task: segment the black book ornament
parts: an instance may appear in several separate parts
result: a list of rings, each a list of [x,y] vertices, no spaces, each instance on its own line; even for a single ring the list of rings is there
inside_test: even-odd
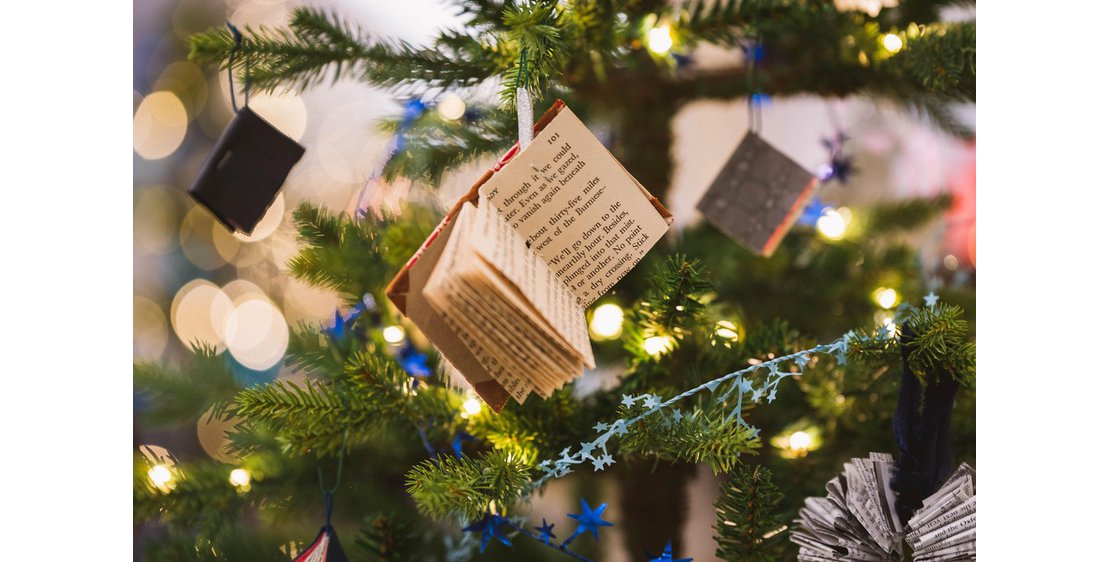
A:
[[[236,114],[199,171],[188,192],[197,202],[205,207],[230,230],[250,234],[273,202],[290,171],[303,155],[305,148],[286,136],[247,107],[243,107]]]
[[[815,191],[819,181],[811,173],[765,141],[757,133],[749,132],[726,163],[697,206],[707,221],[736,241],[761,256],[771,256],[785,234],[796,221]]]
[[[289,173],[305,152],[305,148],[263,119],[249,108],[249,61],[248,57],[244,92],[245,102],[242,108],[235,107],[236,113],[198,173],[188,191],[197,202],[206,208],[229,230],[250,234],[273,202]],[[228,65],[229,83],[231,78],[235,54],[241,48],[242,36],[235,27],[227,23],[235,40]],[[236,107],[234,88],[232,84],[231,99]]]

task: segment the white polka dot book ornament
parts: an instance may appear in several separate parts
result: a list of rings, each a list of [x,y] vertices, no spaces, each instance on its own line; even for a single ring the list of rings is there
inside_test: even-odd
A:
[[[627,274],[668,230],[672,215],[635,180],[562,101],[557,101],[532,128],[532,141],[526,134],[459,200],[385,291],[391,300],[428,338],[447,361],[467,379],[478,395],[497,413],[511,397],[521,403],[532,393],[545,397],[594,366],[585,310]]]

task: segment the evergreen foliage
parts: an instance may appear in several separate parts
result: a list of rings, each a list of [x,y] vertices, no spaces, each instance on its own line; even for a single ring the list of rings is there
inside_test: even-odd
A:
[[[716,513],[715,538],[718,545],[716,556],[728,561],[769,562],[781,559],[787,518],[782,514],[780,505],[784,497],[774,482],[772,472],[764,466],[739,465],[721,485],[719,495],[714,505]]]

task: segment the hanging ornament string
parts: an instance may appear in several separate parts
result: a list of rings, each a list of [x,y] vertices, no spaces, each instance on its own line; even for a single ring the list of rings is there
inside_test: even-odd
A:
[[[518,141],[520,150],[523,151],[533,139],[534,118],[533,101],[531,93],[527,86],[528,71],[527,66],[527,47],[521,49],[521,55],[515,82],[516,104],[518,124]]]
[[[757,134],[761,132],[762,123],[761,106],[763,100],[760,94],[760,85],[757,64],[763,55],[761,33],[758,29],[759,15],[758,5],[752,20],[752,27],[755,32],[755,41],[749,44],[746,54],[748,95],[748,128],[749,132]]]
[[[318,464],[317,468],[319,485],[324,497],[325,519],[325,527],[330,528],[334,494],[340,484],[345,453],[345,449],[347,438],[347,432],[344,431],[340,446],[335,479],[333,485],[329,488],[325,487],[322,466]]]
[[[233,68],[236,55],[242,47],[243,37],[239,30],[228,20],[226,24],[232,34],[234,41],[232,48],[229,55],[228,68],[228,77],[231,102],[234,111],[238,112],[239,108],[237,103],[234,84],[234,77]],[[245,65],[243,94],[244,98],[244,107],[249,106],[250,68],[250,55],[248,50],[245,55]]]

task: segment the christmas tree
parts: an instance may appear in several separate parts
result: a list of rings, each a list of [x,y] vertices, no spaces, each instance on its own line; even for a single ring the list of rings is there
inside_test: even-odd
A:
[[[771,258],[758,257],[705,224],[662,242],[588,314],[597,360],[621,373],[591,392],[568,385],[546,400],[535,396],[495,413],[445,375],[446,365],[385,297],[385,287],[436,225],[440,210],[414,200],[395,213],[342,212],[305,201],[293,213],[301,245],[288,263],[289,276],[340,295],[346,301],[330,323],[297,325],[291,332],[284,362],[304,378],[245,385],[239,365],[215,348],[197,346],[180,364],[136,363],[134,373],[143,427],[203,426],[228,430],[216,458],[175,459],[146,447],[135,454],[135,517],[152,531],[144,546],[150,559],[286,559],[306,545],[324,512],[324,496],[334,503],[333,523],[348,551],[373,560],[594,558],[600,555],[588,535],[605,526],[603,501],[619,506],[625,549],[632,560],[667,550],[680,560],[688,511],[712,508],[687,504],[687,485],[701,464],[723,478],[716,511],[717,555],[728,560],[778,560],[796,554],[783,531],[806,496],[817,495],[847,459],[896,448],[890,433],[905,367],[926,385],[945,375],[961,383],[950,430],[955,458],[974,464],[974,288],[946,271],[926,271],[906,235],[926,227],[954,203],[948,196],[901,200],[854,210],[851,230],[830,233],[805,225],[792,229]],[[903,2],[875,13],[838,9],[834,2],[732,1],[683,3],[587,1],[458,2],[468,32],[445,31],[428,48],[368,35],[336,14],[313,8],[295,8],[286,29],[215,29],[189,37],[190,57],[201,64],[227,65],[255,90],[325,87],[330,79],[348,78],[391,88],[422,107],[434,92],[461,92],[491,79],[503,85],[500,102],[471,101],[460,120],[416,109],[382,125],[401,139],[381,171],[384,179],[406,178],[435,186],[452,167],[505,152],[516,140],[516,97],[523,89],[543,108],[561,97],[585,120],[609,125],[613,153],[644,186],[664,199],[673,173],[671,117],[690,100],[767,95],[876,96],[908,106],[952,134],[970,135],[951,114],[949,103],[974,100],[975,26],[938,21],[945,2]],[[528,514],[527,502],[570,470],[583,502],[572,531],[553,514]],[[746,63],[722,70],[700,70],[685,56],[701,43],[743,48]],[[701,386],[705,390],[662,410],[659,403]],[[606,434],[605,453],[592,449]],[[602,496],[605,479],[616,493]]]

